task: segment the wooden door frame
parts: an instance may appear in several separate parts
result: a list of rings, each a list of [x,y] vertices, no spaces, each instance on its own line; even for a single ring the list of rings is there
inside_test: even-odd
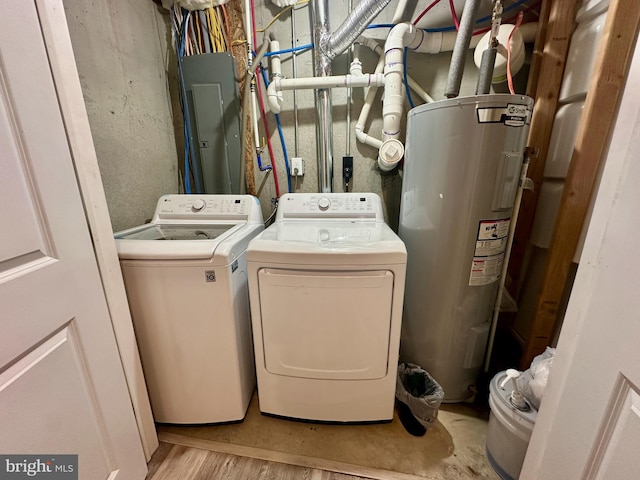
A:
[[[576,357],[583,328],[586,323],[591,321],[591,306],[594,290],[600,271],[611,268],[608,259],[604,262],[600,261],[601,249],[608,241],[609,220],[616,207],[620,187],[627,173],[627,165],[638,153],[638,141],[633,141],[640,124],[640,97],[626,92],[625,99],[614,121],[612,139],[606,154],[607,158],[599,188],[591,222],[585,243],[582,257],[550,375],[541,409],[537,419],[521,475],[521,479],[537,479],[548,446],[547,437],[556,423],[556,417],[561,398],[570,380],[571,370],[580,369]],[[633,81],[634,86],[640,85],[640,42],[636,38],[635,49],[636,64],[630,72],[627,82]],[[580,419],[589,424],[593,424],[594,429],[599,428],[599,412],[591,412],[592,416]],[[605,355],[603,351],[593,351],[594,356],[600,355],[603,362],[611,362],[613,357]],[[595,317],[597,322],[608,322],[612,319]],[[632,224],[629,231],[640,231],[637,225]],[[640,304],[638,298],[629,298],[630,303]],[[629,281],[625,278],[619,278],[621,284]],[[576,478],[583,473],[575,471]],[[593,383],[597,389],[597,378]],[[604,430],[599,430],[601,436]],[[588,478],[584,475],[579,478]]]
[[[608,146],[612,128],[629,66],[638,27],[638,13],[631,0],[612,0],[596,59],[580,124],[547,259],[545,263],[541,290],[537,298],[530,330],[523,340],[523,352],[519,365],[523,369],[528,367],[532,359],[549,345],[558,326],[558,315],[569,276],[570,269],[587,215],[591,197],[597,183],[597,176]],[[544,0],[541,10],[541,21],[548,20],[538,29],[527,93],[536,98],[528,144],[537,152],[528,173],[535,186],[534,190],[524,193],[509,263],[510,293],[519,300],[526,253],[528,249],[533,223],[554,121],[559,102],[559,94],[571,38],[575,25],[576,10],[581,2],[577,0]]]
[[[535,356],[542,353],[551,340],[558,318],[558,313],[570,268],[588,212],[591,198],[597,185],[597,179],[606,155],[634,50],[640,21],[640,13],[634,0],[611,0],[597,55],[594,64],[581,119],[555,225],[543,276],[542,289],[538,297],[532,326],[526,340],[520,367],[525,369]],[[548,139],[543,148],[548,151]]]
[[[509,261],[508,272],[512,280],[509,290],[514,298],[519,299],[526,253],[530,238],[540,189],[543,181],[543,174],[554,122],[559,102],[559,97],[571,36],[575,28],[575,16],[580,0],[544,0],[541,8],[539,25],[533,52],[531,69],[527,85],[527,94],[535,100],[529,135],[528,144],[536,152],[527,173],[534,185],[533,190],[526,190],[523,195]]]
[[[159,445],[146,386],[114,240],[107,204],[77,70],[62,0],[35,0],[42,28],[43,35],[72,159],[97,262],[111,320],[145,456],[148,461]]]

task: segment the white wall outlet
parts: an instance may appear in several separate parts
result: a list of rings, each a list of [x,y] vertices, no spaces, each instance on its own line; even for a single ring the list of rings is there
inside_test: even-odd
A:
[[[303,176],[304,174],[304,161],[302,158],[298,157],[295,157],[291,158],[291,164],[290,166],[291,176]]]

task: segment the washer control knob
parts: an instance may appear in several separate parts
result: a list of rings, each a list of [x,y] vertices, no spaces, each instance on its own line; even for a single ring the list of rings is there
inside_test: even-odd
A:
[[[192,209],[195,211],[201,211],[206,205],[205,201],[201,199],[197,199],[193,201]]]
[[[324,197],[318,201],[318,206],[321,211],[325,211],[329,209],[330,205],[330,201],[328,198]]]

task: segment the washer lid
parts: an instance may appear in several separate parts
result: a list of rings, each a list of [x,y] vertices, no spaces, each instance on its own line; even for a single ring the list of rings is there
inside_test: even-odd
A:
[[[341,264],[406,264],[406,249],[401,239],[384,223],[339,221],[321,222],[309,220],[305,221],[276,222],[251,242],[247,250],[247,260],[274,263],[323,264],[330,262]]]
[[[261,226],[248,226],[244,223],[234,224],[211,224],[205,225],[191,224],[169,225],[148,224],[120,232],[115,234],[117,250],[120,259],[137,260],[155,260],[212,259],[216,251],[225,256],[232,251],[235,244],[242,241],[248,241],[244,237],[258,232]],[[224,262],[228,259],[220,259]]]
[[[144,227],[128,233],[124,232],[120,235],[116,235],[116,238],[130,240],[211,240],[217,238],[235,226],[226,224],[218,225],[155,225],[151,224]]]

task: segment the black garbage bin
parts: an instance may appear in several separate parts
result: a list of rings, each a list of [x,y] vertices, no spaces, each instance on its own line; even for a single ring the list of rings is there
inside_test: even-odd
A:
[[[396,390],[396,398],[398,402],[398,413],[401,421],[409,433],[419,436],[424,434],[437,418],[438,410],[444,396],[444,390],[429,373],[419,366],[409,363],[401,363],[398,367]]]

